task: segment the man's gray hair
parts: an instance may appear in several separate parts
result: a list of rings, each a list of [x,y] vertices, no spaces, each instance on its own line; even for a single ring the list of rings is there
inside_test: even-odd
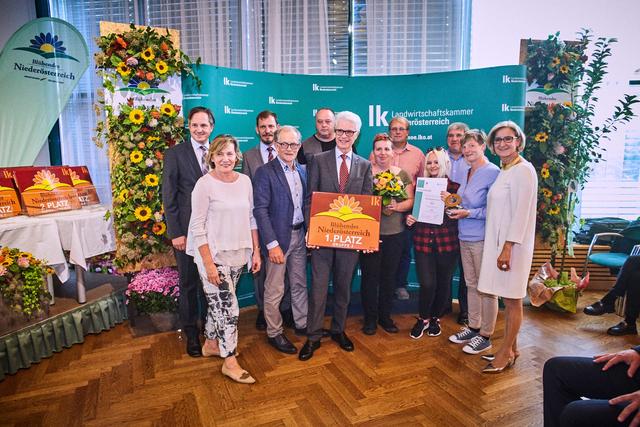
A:
[[[355,125],[357,131],[359,132],[361,128],[362,124],[360,117],[356,114],[350,111],[341,111],[343,112],[339,112],[336,116],[336,123],[341,120],[349,121],[350,122]]]
[[[280,127],[273,135],[273,140],[276,142],[280,141],[280,133],[284,130],[288,131],[286,132],[291,132],[295,137],[298,144],[302,141],[302,135],[300,135],[300,132],[296,127],[288,125],[283,125],[285,126],[280,126]]]

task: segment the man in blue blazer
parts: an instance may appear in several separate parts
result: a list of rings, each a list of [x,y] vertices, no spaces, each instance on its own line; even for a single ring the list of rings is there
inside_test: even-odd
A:
[[[307,304],[305,227],[303,210],[306,193],[306,177],[304,171],[296,162],[296,157],[301,145],[301,134],[294,126],[282,126],[275,132],[274,143],[277,153],[276,158],[257,169],[253,180],[254,198],[254,214],[258,227],[262,252],[266,263],[266,275],[264,285],[264,314],[267,326],[268,342],[279,351],[290,354],[296,354],[297,350],[284,333],[282,316],[279,307],[285,293],[285,274],[288,279],[291,296],[291,304],[296,330],[299,334],[306,330]]]
[[[205,299],[197,268],[192,257],[185,253],[187,236],[191,214],[191,194],[198,179],[208,172],[204,157],[209,150],[209,138],[215,126],[215,120],[211,111],[204,107],[195,107],[188,113],[188,124],[191,137],[189,142],[178,144],[168,149],[164,154],[164,161],[162,181],[162,195],[167,227],[167,235],[171,240],[178,267],[180,292],[179,301],[179,317],[182,328],[187,338],[187,353],[194,358],[202,355],[199,337],[198,319],[203,319],[205,314],[204,305]]]

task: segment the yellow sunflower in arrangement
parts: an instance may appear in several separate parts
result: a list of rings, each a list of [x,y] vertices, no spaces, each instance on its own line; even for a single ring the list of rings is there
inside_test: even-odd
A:
[[[569,67],[566,65],[562,65],[559,69],[561,73],[565,74],[569,72]]]
[[[20,258],[29,258],[27,259],[31,260],[33,259],[33,255],[31,253],[27,252],[20,252],[18,256]]]
[[[134,214],[136,218],[140,221],[146,221],[151,218],[152,213],[150,208],[146,206],[140,206],[135,209]]]
[[[549,178],[550,174],[549,169],[543,168],[540,173],[542,177],[542,178],[546,179]]]
[[[9,257],[5,257],[4,261],[0,264],[1,265],[5,267],[8,267],[12,265],[13,263],[13,258]]]
[[[542,193],[545,198],[550,198],[552,195],[552,191],[546,188],[544,188],[543,190],[542,188]]]
[[[133,150],[135,151],[132,151],[129,157],[131,162],[134,163],[138,163],[142,161],[143,160],[143,156],[141,152],[137,150]]]
[[[166,230],[166,226],[164,222],[158,222],[154,224],[152,228],[152,232],[156,235],[160,235],[164,234]]]
[[[129,120],[134,124],[140,124],[144,122],[144,113],[142,110],[138,109],[133,109],[129,114]]]
[[[153,174],[147,174],[145,177],[144,184],[147,186],[153,187],[158,186],[159,182],[159,179],[157,175]]]
[[[548,135],[546,132],[539,132],[536,134],[534,139],[538,142],[543,143],[547,141],[549,136]]]
[[[161,105],[160,109],[163,115],[164,114],[169,116],[173,116],[176,112],[175,111],[175,109],[171,103],[166,103]]]
[[[554,57],[551,61],[550,66],[553,67],[554,67],[560,64],[560,59],[558,57]]]
[[[156,70],[159,74],[166,74],[169,69],[167,65],[164,61],[158,61],[155,68]]]
[[[149,47],[142,52],[140,56],[147,62],[153,60],[155,57],[155,55],[151,47]]]
[[[131,71],[124,62],[121,62],[117,65],[116,69],[119,74],[124,77],[129,75],[131,72]]]
[[[118,196],[118,200],[122,202],[124,202],[129,194],[129,191],[125,189],[124,189],[122,190],[121,190]]]
[[[560,210],[560,208],[556,206],[557,207],[550,208],[548,211],[549,214],[551,215],[555,215],[559,214]]]

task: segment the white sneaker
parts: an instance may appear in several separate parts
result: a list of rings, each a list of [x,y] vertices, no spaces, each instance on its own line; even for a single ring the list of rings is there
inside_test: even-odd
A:
[[[469,354],[477,354],[483,352],[492,348],[491,340],[479,335],[477,335],[468,342],[463,348],[463,352]]]
[[[467,327],[463,327],[458,333],[449,337],[449,341],[453,343],[460,344],[465,344],[469,342],[473,338],[479,334]]]

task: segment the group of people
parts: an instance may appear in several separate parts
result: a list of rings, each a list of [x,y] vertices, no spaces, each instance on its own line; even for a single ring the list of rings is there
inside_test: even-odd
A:
[[[279,124],[276,113],[262,110],[255,119],[259,145],[241,154],[237,139],[224,133],[209,141],[215,125],[213,113],[205,107],[194,107],[187,116],[191,142],[177,145],[166,151],[163,178],[163,199],[168,230],[176,255],[180,277],[180,320],[187,339],[187,353],[192,356],[222,356],[222,373],[240,383],[252,383],[256,380],[238,364],[237,355],[239,305],[235,293],[241,272],[246,265],[254,275],[255,298],[260,311],[255,326],[266,331],[268,342],[277,350],[308,361],[320,347],[322,337],[329,337],[345,351],[354,351],[354,344],[345,333],[352,277],[359,262],[362,271],[361,292],[364,315],[362,331],[369,336],[375,334],[379,325],[387,333],[399,332],[391,316],[393,296],[397,281],[413,248],[420,287],[417,322],[410,332],[412,338],[441,335],[440,318],[450,309],[452,276],[459,265],[466,284],[459,299],[468,304],[460,310],[468,315],[468,325],[448,339],[462,345],[464,353],[477,354],[489,350],[497,316],[499,295],[506,305],[506,328],[504,344],[495,354],[482,356],[489,362],[482,372],[497,373],[511,367],[518,356],[517,337],[522,319],[522,304],[532,259],[535,225],[537,178],[532,165],[520,156],[526,137],[515,122],[499,122],[488,135],[457,122],[447,129],[447,148],[435,147],[425,153],[409,143],[410,124],[403,116],[394,117],[389,124],[389,133],[376,134],[368,161],[353,150],[362,125],[360,116],[348,111],[336,113],[325,107],[316,112],[316,134],[303,141],[296,127]],[[407,198],[393,200],[382,209],[379,251],[363,251],[307,246],[306,239],[312,193],[323,192],[372,195],[375,175],[388,170],[403,183]],[[452,192],[461,196],[461,204],[446,211],[441,226],[418,221],[410,214],[419,177],[447,178],[447,189],[440,194],[444,201]],[[333,313],[330,328],[323,328],[329,283],[333,283]],[[294,328],[296,334],[308,337],[299,351],[285,334],[285,324]],[[490,162],[485,155],[487,147],[501,159],[501,169]],[[307,290],[307,256],[311,265],[311,290]],[[198,321],[204,322],[204,345],[199,340]],[[234,171],[242,163],[242,174]]]

